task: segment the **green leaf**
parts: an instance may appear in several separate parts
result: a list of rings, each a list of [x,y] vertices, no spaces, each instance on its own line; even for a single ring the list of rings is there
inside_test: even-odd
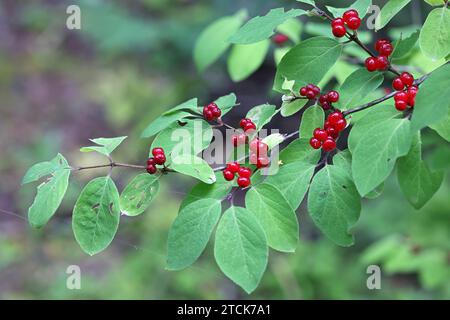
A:
[[[255,216],[249,211],[243,208],[233,206],[224,213],[220,221],[216,231],[214,252],[217,263],[224,274],[241,287],[248,293],[254,291],[258,285],[266,268],[268,259],[268,250],[266,238],[263,230]]]
[[[183,154],[177,156],[172,159],[171,169],[182,174],[186,175],[191,176],[204,182],[208,184],[213,184],[216,180],[214,172],[210,166],[206,162],[206,161],[194,155]]]
[[[392,59],[400,59],[406,57],[414,48],[416,44],[419,37],[420,31],[421,30],[417,30],[417,31],[413,33],[408,37],[404,39],[400,39],[394,42],[394,51],[392,54]]]
[[[354,9],[355,10],[359,13],[359,18],[363,19],[367,13],[369,9],[372,4],[372,0],[356,0],[353,4],[348,7],[344,8],[335,8],[330,6],[326,6],[327,9],[332,13],[334,17],[342,17],[345,12],[350,9]]]
[[[197,67],[200,72],[204,71],[205,69],[218,60],[221,55],[229,48],[230,44],[228,41],[229,37],[235,33],[243,23],[246,16],[247,15],[245,11],[240,11],[232,16],[223,17],[215,21],[202,32],[196,42],[194,49],[194,60]]]
[[[254,18],[249,21],[236,32],[229,40],[229,42],[237,44],[248,44],[257,42],[261,41],[270,37],[274,34],[274,29],[283,23],[287,20],[301,15],[307,12],[303,10],[299,9],[293,9],[289,11],[284,12],[283,8],[271,9],[265,16],[259,16]]]
[[[291,47],[281,47],[279,48],[275,48],[274,51],[274,60],[276,65],[278,65],[281,61],[285,54],[287,54],[291,49]]]
[[[187,120],[183,126],[176,122],[172,124],[167,128],[161,131],[155,138],[152,143],[149,156],[151,156],[151,150],[156,147],[160,147],[164,149],[166,155],[175,154],[183,154],[183,153],[196,155],[208,147],[212,141],[213,133],[211,126],[206,121],[199,119],[195,119],[191,120]]]
[[[257,70],[263,63],[265,59],[267,53],[269,49],[270,41],[268,40],[264,40],[253,44],[243,45],[234,45],[228,58],[228,71],[232,80],[235,82],[238,82],[244,80]]]
[[[309,143],[310,138],[300,138],[293,141],[285,148],[280,152],[279,158],[283,164],[287,164],[296,162],[301,161],[305,161],[309,163],[315,164],[319,161],[320,155],[320,151],[312,148]]]
[[[274,133],[262,139],[262,143],[263,142],[268,145],[269,150],[280,144],[285,141],[284,135],[283,135],[279,133]]]
[[[441,8],[437,8],[430,12],[422,28],[419,39],[420,47],[424,55],[434,60],[438,60],[446,57],[450,52],[450,10],[445,7]]]
[[[411,149],[407,155],[399,160],[398,165],[398,181],[403,192],[408,200],[414,208],[419,209],[423,207],[432,197],[437,192],[441,185],[443,180],[443,172],[432,172],[427,165],[422,159],[422,143],[419,131],[414,137]]]
[[[245,200],[246,208],[253,212],[266,233],[268,245],[275,250],[286,252],[294,252],[298,244],[299,232],[298,220],[294,211],[282,193],[274,186],[266,183],[263,183],[251,188],[247,193]]]
[[[233,109],[234,107],[238,105],[236,96],[234,93],[230,93],[230,94],[221,97],[216,100],[214,101],[221,110],[223,116]]]
[[[450,112],[449,115],[445,118],[438,122],[430,126],[430,128],[436,131],[441,137],[450,142]]]
[[[358,120],[354,124],[350,132],[348,143],[349,151],[353,152],[356,146],[359,142],[366,131],[370,129],[375,123],[379,125],[383,122],[397,118],[399,118],[401,114],[394,108],[390,105],[379,105],[370,109]]]
[[[411,145],[410,122],[405,119],[393,119],[378,123],[375,123],[362,134],[360,141],[356,146],[352,152],[352,171],[354,180],[358,190],[362,197],[366,195],[382,183],[387,178],[394,168],[397,158],[404,156],[408,153]]]
[[[91,256],[104,250],[112,241],[117,231],[120,217],[120,203],[118,190],[110,177],[99,177],[89,182],[82,191],[74,207],[72,219],[72,226],[76,240],[82,249]]]
[[[313,131],[317,128],[322,128],[324,124],[325,118],[324,112],[322,106],[314,105],[316,106],[309,107],[303,114],[300,125],[300,137],[312,137]]]
[[[383,7],[376,21],[376,25],[375,27],[376,31],[377,31],[385,27],[395,15],[403,9],[411,0],[389,0]]]
[[[281,115],[284,117],[288,117],[296,113],[307,104],[309,100],[307,99],[298,99],[291,102],[283,102],[281,109]]]
[[[289,37],[289,39],[296,43],[300,42],[300,36],[302,29],[302,24],[300,20],[295,18],[294,18],[286,20],[283,24],[281,24],[276,28],[277,32],[278,32],[285,35]]]
[[[339,90],[340,96],[339,102],[335,105],[342,110],[344,110],[360,105],[362,100],[369,94],[378,88],[383,82],[384,78],[382,73],[374,72],[370,72],[365,68],[360,68],[351,74],[345,81],[341,86]]]
[[[194,112],[198,111],[198,100],[197,98],[193,98],[180,104],[180,105],[174,107],[163,113],[163,115],[168,115],[176,113],[180,111],[189,111],[189,110]]]
[[[66,192],[71,171],[66,159],[59,153],[55,158],[48,162],[39,163],[30,168],[23,179],[22,184],[36,181],[45,176],[49,176],[46,180],[37,187],[37,193],[33,203],[28,211],[28,218],[30,225],[36,228],[41,228],[49,221],[59,207]]]
[[[313,179],[309,192],[308,199],[308,210],[311,217],[314,222],[325,235],[338,245],[343,246],[351,246],[354,242],[354,237],[348,231],[355,225],[359,218],[361,207],[361,202],[360,197],[350,176],[342,167],[328,165],[318,172]]]
[[[136,216],[142,214],[149,206],[155,197],[159,190],[159,184],[158,177],[144,173],[138,175],[127,185],[123,191],[120,196],[120,208],[123,214],[130,216]]]
[[[348,172],[351,172],[351,165],[352,159],[350,151],[348,149],[346,150],[340,151],[335,154],[332,159],[333,165],[341,168]]]
[[[79,150],[82,152],[90,152],[95,151],[107,156],[108,156],[128,137],[126,136],[121,136],[123,137],[107,138],[101,138],[91,139],[89,140],[96,144],[99,146],[94,146],[84,147]]]
[[[167,269],[172,270],[180,270],[186,268],[196,261],[204,250],[209,240],[214,228],[219,220],[221,212],[221,204],[219,200],[205,198],[201,200],[196,201],[183,208],[179,213],[172,225],[168,234],[167,255]]]
[[[313,176],[316,165],[306,162],[299,161],[280,166],[279,170],[276,175],[271,175],[266,178],[265,183],[272,185],[279,190],[289,203],[291,207],[295,210],[299,207],[309,187],[312,176]]]
[[[414,112],[412,116],[411,125],[413,130],[418,130],[430,125],[436,124],[449,115],[450,99],[443,93],[447,92],[450,85],[450,64],[447,64],[434,71],[424,83],[420,87],[420,89],[417,94]]]
[[[146,138],[151,137],[168,127],[174,123],[187,117],[192,116],[191,112],[183,111],[179,110],[179,111],[174,112],[167,115],[162,115],[151,122],[144,130],[141,135],[142,138]]]
[[[182,202],[180,206],[180,210],[181,210],[188,205],[199,200],[206,198],[218,200],[223,200],[230,192],[234,183],[225,180],[221,171],[216,173],[216,182],[213,184],[209,184],[202,182],[197,183],[186,196]]]
[[[319,83],[324,76],[333,66],[340,57],[342,50],[342,44],[335,40],[327,37],[314,37],[302,42],[290,50],[283,58],[278,66],[275,80],[274,89],[283,93],[281,87],[285,79],[290,80],[295,80],[295,85],[294,90],[297,91],[302,87],[310,83]]]
[[[307,4],[314,6],[315,6],[315,1],[311,0],[296,0],[296,1]]]
[[[261,130],[264,126],[265,125],[270,122],[272,118],[277,112],[276,108],[274,105],[264,104],[254,107],[247,113],[246,118],[251,119],[255,124],[257,128],[257,131]]]
[[[444,4],[444,0],[423,0],[427,3],[433,6],[442,6]]]

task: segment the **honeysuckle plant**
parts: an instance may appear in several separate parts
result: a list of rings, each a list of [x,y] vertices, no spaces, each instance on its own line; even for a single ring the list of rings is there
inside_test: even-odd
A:
[[[148,125],[142,134],[142,138],[153,138],[147,157],[138,165],[116,162],[112,154],[127,137],[92,139],[93,145],[81,148],[81,152],[97,152],[105,156],[106,163],[80,167],[72,165],[60,153],[52,160],[35,164],[24,174],[23,184],[42,181],[28,213],[29,224],[37,228],[43,228],[59,208],[68,187],[69,178],[79,171],[101,168],[109,168],[109,174],[93,179],[84,187],[73,209],[72,223],[75,239],[86,254],[95,255],[109,246],[118,230],[121,215],[136,216],[147,211],[166,175],[181,174],[199,180],[182,202],[177,216],[168,232],[167,251],[167,270],[182,270],[197,261],[214,233],[214,255],[218,265],[225,275],[249,293],[256,289],[268,263],[269,249],[288,253],[295,251],[299,238],[299,222],[296,213],[303,201],[312,220],[324,235],[339,246],[351,246],[355,242],[351,230],[359,220],[362,198],[372,199],[382,194],[384,181],[396,170],[400,187],[413,208],[422,208],[441,186],[445,172],[432,170],[422,157],[421,132],[428,127],[450,142],[450,101],[447,96],[450,86],[450,13],[447,1],[425,0],[434,7],[422,27],[408,35],[393,39],[378,39],[375,30],[361,30],[372,4],[371,0],[357,0],[350,8],[319,7],[311,0],[300,0],[308,9],[273,9],[265,15],[248,20],[246,11],[214,21],[200,34],[194,50],[194,60],[200,71],[204,71],[231,47],[227,62],[230,77],[237,82],[246,78],[261,66],[267,53],[273,48],[276,65],[273,90],[280,95],[280,106],[265,104],[251,108],[239,124],[226,124],[226,115],[236,107],[244,108],[233,93],[222,96],[212,102],[200,104],[197,98],[191,99],[167,111]],[[277,113],[299,119],[299,129],[294,132],[273,133],[263,137],[259,134]],[[409,1],[390,1],[383,7],[374,27],[376,31],[389,26],[389,22]],[[139,172],[120,193],[111,177],[111,170],[133,169]],[[302,20],[323,21],[320,35],[302,40]],[[207,149],[224,150],[224,144],[233,151],[222,158],[222,163],[212,163],[205,153]],[[245,206],[235,205],[233,199],[238,192],[245,196]],[[214,134],[218,127],[232,132],[226,137]],[[392,81],[392,88],[384,91],[379,87]],[[290,143],[278,153],[277,147]],[[421,59],[407,59],[420,54]]]

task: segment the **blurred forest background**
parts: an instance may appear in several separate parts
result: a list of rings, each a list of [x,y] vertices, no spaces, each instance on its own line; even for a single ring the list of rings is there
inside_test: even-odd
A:
[[[227,123],[235,123],[254,105],[269,102],[279,105],[280,97],[271,91],[275,67],[273,56],[269,55],[259,71],[242,83],[233,83],[227,74],[224,58],[201,75],[192,63],[192,52],[195,40],[203,28],[217,18],[246,8],[251,16],[265,14],[269,9],[281,6],[288,8],[304,6],[294,1],[193,0],[77,1],[48,0],[30,1],[0,0],[0,299],[229,299],[450,299],[450,181],[448,175],[441,189],[423,209],[416,211],[407,202],[399,189],[395,175],[388,182],[382,195],[376,199],[364,201],[361,217],[355,230],[356,246],[341,249],[324,237],[312,223],[303,206],[299,211],[301,239],[296,254],[281,254],[271,251],[268,269],[259,288],[249,297],[222,275],[213,259],[211,243],[197,264],[181,272],[169,272],[164,269],[167,232],[183,197],[193,184],[193,180],[169,176],[157,198],[146,213],[135,218],[122,217],[117,237],[106,251],[90,258],[78,247],[71,230],[71,210],[80,191],[90,178],[104,174],[102,170],[77,173],[71,180],[69,191],[56,215],[43,230],[33,230],[26,222],[27,209],[35,192],[35,187],[20,188],[20,181],[26,169],[36,162],[51,159],[60,150],[73,165],[103,163],[104,159],[94,154],[81,154],[77,149],[87,144],[89,138],[128,135],[128,139],[113,157],[121,162],[141,164],[146,158],[151,141],[139,138],[142,129],[154,118],[168,108],[197,95],[203,103],[234,91],[242,105],[227,116]],[[420,27],[431,8],[424,1],[414,0],[377,37],[390,36],[397,40],[400,33],[408,34]],[[424,136],[427,159],[434,168],[449,169],[449,145],[430,130]],[[81,5],[82,30],[66,30],[66,7],[71,4]],[[366,269],[372,263],[382,268],[382,290],[368,290]],[[82,272],[82,290],[68,290],[66,286],[68,265],[80,265]],[[303,22],[302,39],[329,31],[317,19],[310,23]],[[288,119],[276,118],[272,126],[284,132],[295,131],[299,120],[295,116]],[[112,175],[121,189],[136,172],[116,169]],[[419,64],[427,70],[427,64],[417,51],[404,63]],[[317,1],[344,7],[353,1]],[[373,1],[381,6],[385,1]]]

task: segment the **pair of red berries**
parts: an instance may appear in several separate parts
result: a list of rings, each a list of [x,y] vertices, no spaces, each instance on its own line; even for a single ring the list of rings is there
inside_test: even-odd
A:
[[[270,162],[268,155],[268,145],[258,138],[255,138],[255,139],[251,141],[249,145],[250,153],[250,158],[249,156],[250,163],[256,165],[257,168],[260,169],[268,166]]]
[[[319,87],[313,84],[309,84],[306,86],[301,88],[299,92],[301,96],[305,97],[310,100],[314,99],[319,95],[321,91]]]
[[[361,25],[361,20],[357,11],[352,9],[350,10],[349,10],[344,13],[342,18],[337,18],[333,20],[331,24],[332,28],[332,32],[334,36],[340,38],[345,36],[347,32],[346,28],[346,24],[349,29],[354,30],[358,30]]]
[[[398,92],[394,97],[395,102],[395,106],[397,110],[402,111],[407,110],[408,106],[412,108],[415,106],[415,99],[418,91],[418,87],[413,85],[414,86],[411,86],[405,91]]]
[[[245,118],[240,121],[240,124],[239,124],[243,131],[246,132],[254,130],[256,130],[256,126],[251,119]]]
[[[233,163],[228,163],[226,167],[223,171],[223,175],[225,179],[225,180],[230,181],[234,180],[236,173],[238,176],[237,183],[239,187],[244,188],[248,187],[251,183],[250,176],[251,178],[252,170],[249,168],[245,167],[241,167],[239,163],[235,162],[231,162]]]
[[[217,104],[213,102],[203,107],[203,114],[204,118],[208,121],[212,121],[217,119],[220,118],[221,114],[221,111]]]
[[[288,41],[289,41],[289,37],[288,36],[284,34],[278,33],[279,34],[274,35],[272,39],[273,42],[278,45],[282,45]]]
[[[322,147],[324,151],[328,152],[334,150],[336,147],[336,140],[338,137],[340,132],[346,129],[347,123],[343,115],[340,111],[335,111],[328,116],[323,129],[319,128],[316,128],[313,133],[313,136],[310,140],[310,144],[314,149],[318,149]]]
[[[161,148],[154,148],[153,147],[152,152],[153,157],[151,157],[147,160],[147,164],[146,169],[149,174],[154,174],[158,171],[156,165],[164,165],[166,161],[166,157],[163,149]]]
[[[338,92],[333,90],[325,94],[321,95],[319,99],[319,103],[322,107],[324,110],[328,110],[332,107],[332,103],[335,103],[339,101],[340,96]]]
[[[251,119],[245,118],[240,121],[240,126],[244,133],[240,133],[232,136],[232,142],[234,147],[238,147],[239,146],[247,143],[248,141],[248,137],[246,133],[251,133],[256,130],[256,126]]]
[[[379,53],[379,57],[370,57],[365,60],[365,65],[368,71],[371,72],[379,70],[379,71],[383,71],[387,69],[390,63],[388,58],[392,53],[394,49],[392,45],[389,40],[381,39],[376,42],[375,46],[375,50]]]

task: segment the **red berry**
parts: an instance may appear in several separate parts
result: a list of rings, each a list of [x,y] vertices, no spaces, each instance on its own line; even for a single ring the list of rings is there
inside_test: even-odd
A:
[[[319,149],[320,148],[322,144],[320,140],[316,138],[311,138],[310,140],[310,144],[312,148],[317,149]]]
[[[316,96],[320,94],[320,90],[321,91],[319,87],[315,85],[312,85],[311,91],[312,89],[313,91],[314,92]]]
[[[343,20],[348,24],[349,19],[351,18],[355,18],[355,17],[359,18],[359,15],[357,11],[353,9],[351,9],[347,11],[343,14]]]
[[[253,122],[249,119],[245,118],[245,119],[240,120],[240,124],[239,124],[242,129],[244,129],[245,125],[249,122]]]
[[[401,78],[399,77],[398,77],[394,79],[392,85],[395,90],[399,91],[403,90],[405,85],[404,84]]]
[[[231,162],[233,163],[228,163],[226,169],[232,172],[233,173],[237,173],[239,171],[240,167],[239,163],[235,162]]]
[[[379,51],[380,55],[385,56],[387,57],[391,55],[393,51],[393,47],[390,43],[386,43],[382,45],[381,46]]]
[[[250,164],[257,164],[257,159],[258,157],[256,153],[251,153],[249,159]]]
[[[207,107],[211,109],[216,108],[218,108],[218,105],[214,102],[212,102],[208,104]]]
[[[249,178],[245,177],[239,177],[237,180],[237,182],[239,186],[239,187],[243,188],[247,188],[250,184],[251,182]]]
[[[345,23],[343,19],[341,18],[337,18],[333,20],[332,19],[331,25],[332,27],[339,26],[344,26],[344,22]]]
[[[419,89],[417,86],[413,85],[409,87],[408,90],[409,91],[413,91],[417,92]]]
[[[358,17],[352,17],[348,19],[347,24],[348,27],[353,30],[357,30],[361,25],[361,19]]]
[[[214,118],[219,118],[221,116],[221,112],[220,108],[216,107],[212,108],[211,107],[211,111]]]
[[[226,168],[223,172],[223,177],[224,175],[225,180],[230,181],[232,181],[233,180],[235,176],[233,172],[227,169]]]
[[[156,154],[154,157],[154,159],[155,163],[159,165],[163,165],[166,161],[166,156],[163,154]]]
[[[326,94],[324,94],[319,97],[319,102],[321,105],[327,102],[328,102],[328,95]]]
[[[376,58],[372,57],[370,57],[365,60],[365,65],[368,71],[371,72],[376,71],[377,69],[377,62]]]
[[[250,150],[258,155],[263,155],[267,154],[268,150],[268,145],[260,140],[258,139],[253,139],[255,140],[251,141],[249,146]]]
[[[380,56],[376,58],[376,65],[378,70],[386,70],[389,64],[389,61],[387,57],[385,56]]]
[[[154,166],[155,165],[155,161],[154,158],[149,158],[147,161],[147,166],[149,166],[153,165]]]
[[[289,40],[289,37],[283,34],[276,34],[272,39],[274,43],[279,45],[283,44]]]
[[[408,91],[407,96],[408,94],[408,97],[407,104],[412,107],[416,106],[415,105],[416,91]]]
[[[338,92],[333,90],[329,92],[328,91],[327,97],[327,101],[331,103],[335,103],[338,102],[339,98],[340,97]]]
[[[208,108],[207,108],[203,110],[203,115],[206,120],[211,121],[215,118],[214,117],[212,111]]]
[[[330,127],[326,129],[327,134],[334,139],[338,138],[339,134],[337,130],[335,128],[331,127]]]
[[[321,104],[321,105],[323,109],[324,110],[328,110],[332,107],[331,106],[328,102],[325,102]]]
[[[382,45],[389,43],[391,43],[387,40],[385,39],[381,39],[377,41],[376,40],[375,48],[377,52],[380,52]]]
[[[152,151],[152,155],[155,156],[158,154],[164,154],[164,150],[161,148],[153,148]]]
[[[321,141],[325,141],[328,137],[328,135],[327,131],[319,128],[318,128],[316,129],[315,129],[313,134],[314,138],[315,138]]]
[[[400,78],[404,85],[410,87],[408,86],[412,86],[414,82],[414,78],[411,74],[407,72],[403,72],[400,76]]]
[[[266,156],[261,156],[257,158],[257,162],[256,165],[258,169],[263,168],[268,166],[270,162],[269,158]]]
[[[341,119],[337,121],[335,125],[335,129],[340,132],[341,131],[345,129],[347,125],[347,123],[345,119]]]
[[[329,115],[327,120],[329,121],[330,125],[332,125],[336,124],[339,120],[343,119],[343,116],[341,112],[335,111],[337,112],[334,112]]]
[[[346,29],[344,25],[334,25],[336,26],[332,27],[332,32],[334,36],[340,38],[346,35]]]
[[[334,139],[328,138],[329,139],[325,140],[322,147],[324,151],[328,152],[334,150],[336,147],[336,143]]]
[[[327,120],[324,124],[324,128],[327,129],[332,127],[329,121]]]
[[[396,101],[407,101],[408,97],[407,93],[405,92],[397,92],[399,93],[395,94],[394,99]]]
[[[316,95],[316,93],[311,89],[312,90],[308,90],[306,96],[307,98],[311,100],[312,99],[314,99]]]
[[[154,174],[158,171],[157,170],[156,166],[152,165],[148,165],[146,169],[146,171],[150,174]]]
[[[232,136],[232,142],[235,148],[246,143],[247,139],[247,136],[244,134],[243,133],[236,135]]]
[[[245,167],[241,167],[238,172],[238,175],[241,177],[251,178],[250,177],[252,173],[252,170],[249,168]]]
[[[395,104],[396,109],[400,111],[404,111],[407,107],[407,102],[403,100],[398,100],[400,101],[396,101]]]
[[[247,122],[243,129],[245,133],[246,132],[250,130],[256,130],[256,125],[252,122]]]
[[[308,91],[309,90],[305,87],[302,87],[300,90],[300,95],[302,96],[306,96],[306,95]]]

